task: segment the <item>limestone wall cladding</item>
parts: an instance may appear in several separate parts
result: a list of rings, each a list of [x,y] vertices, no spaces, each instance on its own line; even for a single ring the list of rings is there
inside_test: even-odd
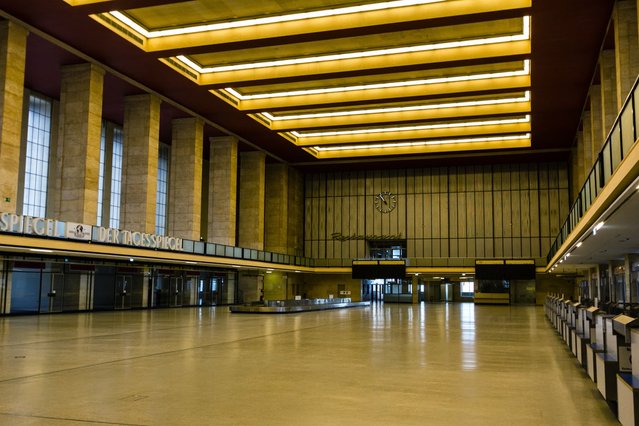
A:
[[[468,259],[483,258],[534,258],[542,263],[568,212],[569,202],[567,165],[563,163],[526,164],[438,167],[401,170],[378,170],[308,174],[306,178],[304,256],[322,259],[339,259],[367,257],[366,239],[335,240],[332,234],[374,236],[401,235],[407,242],[408,258],[441,259],[432,266],[454,266],[466,264]],[[375,195],[387,190],[397,196],[397,207],[389,213],[381,213],[375,207]]]

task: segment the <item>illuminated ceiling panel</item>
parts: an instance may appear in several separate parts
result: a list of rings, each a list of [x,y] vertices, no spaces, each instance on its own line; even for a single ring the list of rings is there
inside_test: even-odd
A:
[[[386,1],[300,0],[198,0],[173,3],[169,0],[152,6],[98,13],[93,18],[184,76],[255,120],[282,138],[280,142],[294,150],[302,149],[320,159],[333,158],[419,154],[450,151],[526,148],[530,146],[530,112],[534,97],[531,93],[531,0],[392,0]],[[67,0],[71,4],[88,4],[90,0]]]

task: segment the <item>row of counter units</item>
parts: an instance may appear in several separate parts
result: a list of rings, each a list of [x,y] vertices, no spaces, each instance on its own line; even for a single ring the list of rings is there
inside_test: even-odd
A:
[[[572,353],[594,382],[611,409],[616,412],[618,420],[624,425],[639,425],[639,318],[625,314],[611,314],[594,306],[589,306],[559,295],[548,295],[545,301],[545,311],[546,315]]]

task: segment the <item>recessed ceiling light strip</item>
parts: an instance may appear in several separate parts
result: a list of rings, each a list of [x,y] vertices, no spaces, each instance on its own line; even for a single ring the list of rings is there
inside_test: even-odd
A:
[[[525,91],[524,96],[518,97],[492,99],[469,101],[456,102],[398,107],[376,108],[361,110],[333,111],[332,112],[300,114],[282,115],[275,116],[268,112],[261,112],[263,116],[272,121],[279,121],[307,119],[352,116],[361,115],[391,113],[429,110],[440,109],[467,107],[497,105],[501,104],[526,102],[530,101],[530,91]]]
[[[147,38],[155,38],[169,36],[189,34],[261,25],[334,16],[382,10],[442,2],[448,0],[398,0],[347,7],[321,10],[258,18],[224,22],[161,30],[152,30],[150,31],[120,11],[114,11],[108,12],[112,17],[118,20],[143,36]]]
[[[468,81],[511,77],[528,75],[530,72],[530,60],[523,60],[524,64],[523,69],[514,71],[507,71],[492,73],[486,73],[456,76],[452,77],[442,77],[426,79],[358,85],[300,90],[285,92],[279,92],[261,93],[250,95],[243,95],[234,89],[230,88],[221,89],[240,100],[268,99],[272,98],[309,95],[347,92],[352,91],[381,89],[403,87]]]
[[[339,151],[354,150],[377,149],[395,148],[421,146],[448,144],[473,143],[496,142],[530,139],[530,133],[527,133],[519,135],[501,136],[476,138],[451,139],[424,141],[417,141],[397,143],[379,144],[353,145],[346,145],[329,147],[315,146],[312,148],[318,151]]]
[[[290,133],[298,138],[335,136],[376,133],[399,132],[405,131],[426,130],[431,130],[449,128],[458,128],[478,126],[503,125],[510,124],[525,123],[530,122],[530,115],[526,115],[525,117],[521,118],[495,120],[443,123],[435,124],[420,125],[397,127],[369,128],[365,129],[317,132],[303,132],[293,131]]]
[[[204,74],[262,68],[304,64],[362,58],[429,51],[486,45],[528,40],[530,34],[529,30],[530,18],[528,15],[523,18],[523,32],[519,34],[486,38],[444,42],[424,45],[408,46],[373,50],[309,57],[277,60],[212,67],[203,67],[183,55],[176,56],[176,58],[200,74]]]

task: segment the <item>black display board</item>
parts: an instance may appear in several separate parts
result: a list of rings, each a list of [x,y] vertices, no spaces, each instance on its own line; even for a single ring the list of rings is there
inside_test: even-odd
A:
[[[354,260],[352,264],[352,279],[401,279],[405,278],[406,272],[406,262],[403,260],[383,260]]]
[[[479,280],[532,280],[536,278],[535,263],[510,263],[507,261],[503,261],[503,263],[494,263],[484,264],[476,263],[475,268],[475,277]]]
[[[405,265],[352,265],[352,279],[378,279],[401,278],[405,278],[406,273],[406,269]]]

